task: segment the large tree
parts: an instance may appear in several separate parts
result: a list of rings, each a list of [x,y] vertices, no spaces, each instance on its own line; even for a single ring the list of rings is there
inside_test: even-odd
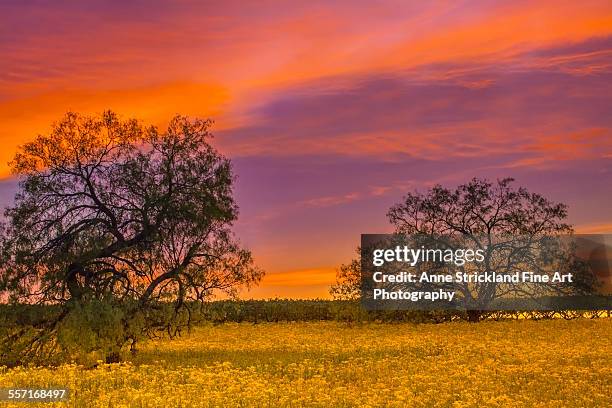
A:
[[[254,266],[250,251],[241,248],[229,229],[239,213],[232,192],[233,173],[230,162],[210,145],[210,121],[192,120],[179,116],[173,118],[163,133],[155,127],[145,127],[135,120],[121,120],[111,111],[100,116],[86,117],[71,112],[53,126],[52,131],[23,146],[11,163],[14,174],[20,178],[20,187],[13,206],[7,209],[1,237],[3,262],[0,271],[0,291],[2,298],[13,303],[54,305],[52,317],[37,326],[19,341],[9,340],[24,354],[35,354],[45,350],[57,350],[62,326],[73,318],[77,325],[90,325],[96,338],[109,331],[101,322],[109,321],[121,327],[105,347],[110,360],[116,359],[118,350],[129,341],[133,343],[143,334],[158,330],[169,330],[189,322],[192,306],[207,299],[218,290],[233,295],[240,286],[256,284],[264,273]]]
[[[425,192],[412,192],[407,194],[401,202],[391,207],[387,215],[398,237],[415,237],[420,241],[417,247],[424,243],[439,245],[450,245],[457,244],[484,249],[486,254],[484,263],[466,265],[460,268],[465,272],[495,272],[504,274],[523,270],[540,272],[553,267],[564,269],[580,267],[572,256],[571,248],[563,245],[563,241],[547,240],[547,238],[561,236],[572,232],[572,227],[564,221],[567,216],[567,207],[563,204],[553,202],[538,194],[521,187],[515,189],[512,178],[501,179],[495,183],[476,178],[452,190],[438,184]],[[555,294],[570,294],[589,289],[593,283],[586,274],[581,276],[584,280],[568,285],[553,285],[530,288],[525,285],[504,285],[496,283],[468,284],[449,284],[449,288],[458,290],[464,303],[472,308],[468,313],[470,320],[478,320],[481,313],[478,307],[487,308],[493,300],[506,296],[517,295],[534,297]],[[332,288],[331,295],[349,294],[354,298],[359,297],[360,279],[360,262],[354,260],[351,264],[342,266],[338,274],[338,282]]]

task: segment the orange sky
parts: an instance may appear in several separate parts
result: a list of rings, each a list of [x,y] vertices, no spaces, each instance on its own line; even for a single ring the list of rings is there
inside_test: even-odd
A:
[[[9,203],[15,186],[6,166],[18,146],[44,130],[69,109],[90,114],[109,109],[160,125],[175,113],[214,118],[218,146],[235,161],[238,174],[237,197],[243,213],[236,229],[268,274],[261,287],[246,296],[325,297],[337,265],[350,259],[362,233],[388,231],[384,214],[406,191],[440,182],[453,185],[475,176],[516,176],[519,182],[570,204],[570,220],[585,231],[610,230],[610,162],[612,155],[609,112],[612,57],[612,6],[609,1],[500,2],[412,1],[355,2],[301,1],[290,2],[158,2],[55,2],[47,7],[11,1],[0,4],[0,140],[0,168],[2,203]]]

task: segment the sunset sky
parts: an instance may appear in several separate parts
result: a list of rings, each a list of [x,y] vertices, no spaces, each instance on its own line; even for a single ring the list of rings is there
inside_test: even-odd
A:
[[[241,212],[235,231],[268,274],[260,286],[243,297],[325,297],[338,265],[352,259],[361,234],[391,231],[384,213],[408,191],[423,190],[436,183],[453,186],[475,177],[515,177],[519,184],[569,205],[571,222],[582,232],[612,232],[612,3],[608,1],[535,2],[531,1],[389,1],[376,3],[361,1],[221,1],[86,1],[2,1],[0,7],[0,204],[9,205],[17,186],[7,166],[19,145],[44,132],[68,110],[94,114],[110,108],[122,115],[162,126],[175,113],[214,119],[215,145],[233,160],[237,175],[236,196]]]

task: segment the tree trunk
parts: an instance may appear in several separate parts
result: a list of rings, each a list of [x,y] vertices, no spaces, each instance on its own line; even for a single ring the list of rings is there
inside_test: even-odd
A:
[[[130,346],[130,351],[133,357],[134,356],[138,353],[136,338],[132,338],[132,342]]]
[[[117,363],[121,362],[121,356],[119,352],[117,351],[113,351],[106,355],[105,362],[108,364]]]
[[[474,323],[479,322],[481,317],[482,311],[478,310],[468,310],[467,313],[468,321]]]

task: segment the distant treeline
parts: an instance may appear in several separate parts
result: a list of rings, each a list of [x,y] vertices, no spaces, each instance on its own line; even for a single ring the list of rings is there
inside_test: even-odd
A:
[[[366,311],[358,301],[272,299],[268,300],[221,300],[192,306],[192,324],[238,322],[258,323],[269,322],[341,321],[351,323],[385,322],[439,323],[460,320],[469,320],[466,312],[443,310],[422,311],[410,310],[382,311]],[[25,305],[14,306],[0,305],[0,326],[37,326],[46,320],[51,315],[59,312],[59,308],[53,306]],[[581,317],[592,318],[612,316],[611,311],[482,311],[480,320],[529,319],[543,319],[560,318],[571,319]]]
[[[401,322],[424,323],[439,323],[460,320],[469,320],[467,313],[462,311],[440,310],[423,311],[413,310],[368,311],[363,308],[359,301],[269,299],[271,300],[254,300],[232,301],[228,300],[212,302],[203,306],[201,314],[204,321],[216,323],[233,322],[289,322],[329,320],[359,323],[364,322]],[[539,319],[562,318],[570,319],[580,317],[586,317],[591,318],[612,316],[611,311],[482,311],[481,319],[501,320],[506,319]]]

